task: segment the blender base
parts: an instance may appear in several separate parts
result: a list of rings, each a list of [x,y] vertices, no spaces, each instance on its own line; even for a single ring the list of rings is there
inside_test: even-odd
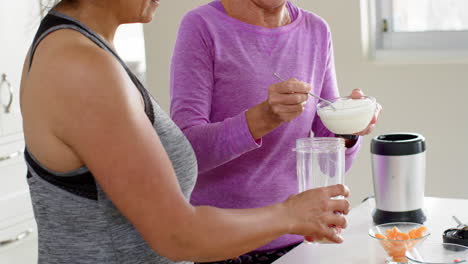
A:
[[[411,211],[401,212],[395,212],[385,211],[378,209],[374,209],[373,214],[373,220],[376,225],[395,222],[407,222],[423,224],[426,220],[426,217],[422,209],[419,209]]]

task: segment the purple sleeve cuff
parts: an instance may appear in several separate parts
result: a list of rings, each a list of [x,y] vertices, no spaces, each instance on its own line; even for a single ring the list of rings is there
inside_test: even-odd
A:
[[[356,142],[351,148],[347,148],[345,152],[347,156],[348,155],[352,155],[357,152],[358,152],[361,146],[362,140],[362,136],[360,136]]]
[[[345,163],[345,171],[347,171],[350,169],[352,164],[355,159],[357,154],[359,151],[361,147],[362,139],[362,137],[359,137],[357,141],[354,145],[354,146],[345,150],[345,158],[346,162]]]
[[[231,118],[225,120],[223,123],[227,138],[226,146],[232,148],[231,151],[234,154],[240,155],[247,152],[255,149],[261,147],[262,143],[262,138],[256,141],[252,136],[247,123],[245,111],[238,115]]]

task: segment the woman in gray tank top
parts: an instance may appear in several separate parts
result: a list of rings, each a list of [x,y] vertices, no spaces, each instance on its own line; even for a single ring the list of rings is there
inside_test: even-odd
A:
[[[201,262],[221,260],[234,257],[250,251],[284,234],[297,234],[320,239],[325,238],[337,243],[343,241],[329,226],[346,227],[345,216],[334,214],[335,210],[349,213],[348,201],[329,199],[339,195],[348,196],[348,189],[340,185],[308,191],[291,197],[282,203],[254,209],[236,210],[190,205],[188,199],[193,188],[197,173],[196,161],[192,148],[184,136],[114,51],[113,38],[118,25],[126,23],[145,23],[151,21],[160,3],[156,0],[63,0],[43,20],[26,59],[22,76],[21,100],[26,146],[25,156],[28,166],[28,179],[39,232],[39,263],[172,263],[176,261],[194,261]]]

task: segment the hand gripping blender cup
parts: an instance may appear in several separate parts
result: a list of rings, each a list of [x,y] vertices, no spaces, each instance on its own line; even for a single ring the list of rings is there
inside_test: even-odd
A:
[[[293,150],[296,152],[297,176],[298,178],[299,192],[303,192],[307,190],[339,184],[344,184],[345,170],[345,144],[344,139],[340,138],[324,137],[326,138],[304,138],[296,140],[296,148]],[[312,238],[305,237],[305,241],[311,243]],[[333,199],[343,199],[343,197],[336,197]],[[326,243],[326,241],[312,241],[317,242]],[[335,232],[341,232],[337,228]]]

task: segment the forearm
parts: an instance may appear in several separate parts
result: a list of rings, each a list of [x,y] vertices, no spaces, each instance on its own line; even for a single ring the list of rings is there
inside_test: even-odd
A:
[[[183,129],[184,133],[190,142],[196,154],[198,163],[198,167],[200,174],[222,165],[250,151],[261,147],[260,142],[256,142],[251,135],[247,124],[245,111],[235,116],[216,123],[202,123],[190,126]]]
[[[248,252],[265,244],[289,232],[288,220],[285,205],[281,204],[277,204],[266,207],[253,209],[220,209],[206,206],[196,207],[193,216],[179,231],[182,246],[185,255],[179,259],[187,259],[201,262],[216,261],[235,257]]]

